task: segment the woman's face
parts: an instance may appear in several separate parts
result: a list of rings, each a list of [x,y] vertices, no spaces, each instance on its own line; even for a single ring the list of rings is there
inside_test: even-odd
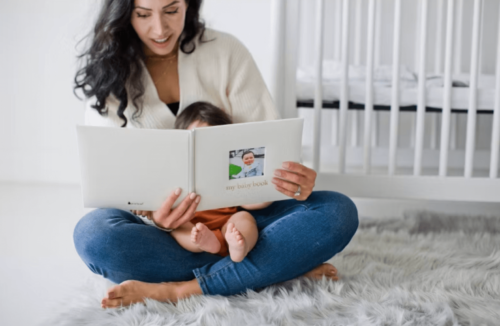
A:
[[[139,37],[144,44],[146,54],[166,55],[174,51],[178,40],[183,30],[187,7],[186,0],[134,0],[134,8],[132,14],[131,23]]]

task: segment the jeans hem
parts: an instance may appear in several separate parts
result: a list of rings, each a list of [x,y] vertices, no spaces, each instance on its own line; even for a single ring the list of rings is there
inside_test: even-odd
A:
[[[204,278],[201,274],[199,270],[199,268],[195,269],[194,268],[193,272],[203,293],[203,295],[208,295],[210,294],[206,283]]]

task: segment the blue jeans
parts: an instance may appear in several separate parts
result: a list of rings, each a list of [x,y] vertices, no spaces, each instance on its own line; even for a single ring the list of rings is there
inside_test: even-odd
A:
[[[84,216],[77,224],[74,231],[74,241],[77,252],[91,271],[117,283],[129,280],[135,280],[152,283],[189,281],[196,278],[204,294],[225,296],[244,293],[248,288],[257,291],[269,285],[293,279],[306,273],[331,258],[346,247],[357,230],[358,218],[356,206],[348,197],[337,192],[319,191],[312,193],[306,201],[288,200],[275,202],[267,208],[250,212],[256,220],[260,236],[255,246],[241,262],[235,264],[229,256],[223,257],[205,252],[197,253],[190,252],[181,247],[170,234],[145,224],[137,217],[129,212],[117,209],[97,209]]]

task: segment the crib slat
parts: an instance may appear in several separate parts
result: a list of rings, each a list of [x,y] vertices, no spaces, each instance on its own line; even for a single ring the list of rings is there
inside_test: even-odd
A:
[[[499,161],[500,141],[500,21],[499,19],[498,34],[497,48],[496,69],[496,92],[494,112],[492,128],[491,156],[490,159],[490,178],[497,178],[498,176]],[[499,9],[499,16],[500,14],[500,7]]]
[[[381,46],[382,30],[382,7],[383,3],[382,0],[375,0],[377,1],[376,10],[375,31],[375,61],[375,65],[378,66],[381,64],[381,52],[382,44]]]
[[[284,80],[283,95],[284,101],[283,113],[283,118],[294,118],[298,117],[297,102],[296,80],[299,43],[299,37],[288,37],[291,35],[299,35],[300,17],[300,0],[286,0],[286,11],[285,32],[287,36],[284,49],[285,51],[285,61],[281,58],[284,62]]]
[[[456,15],[456,22],[454,30],[455,38],[454,42],[455,42],[454,58],[454,62],[455,66],[454,71],[455,74],[462,74],[462,59],[463,19],[463,10],[464,0],[456,0],[456,6],[457,10]],[[457,149],[458,131],[458,121],[459,123],[458,115],[451,113],[451,133],[450,148],[454,150]]]
[[[450,130],[451,108],[451,100],[452,82],[451,78],[453,41],[454,15],[454,6],[455,0],[448,0],[446,31],[445,66],[443,102],[442,121],[441,132],[440,155],[439,176],[445,177],[447,173],[449,140]]]
[[[361,63],[361,55],[362,33],[361,29],[362,23],[362,0],[354,0],[356,1],[355,6],[355,21],[354,44],[354,64],[356,65],[360,65]]]
[[[371,141],[370,143],[371,134],[373,106],[373,76],[374,54],[374,38],[375,16],[376,0],[369,0],[367,34],[367,54],[366,58],[367,62],[366,67],[366,88],[364,130],[364,162],[363,169],[365,174],[369,174],[371,169]]]
[[[334,60],[336,61],[340,61],[341,59],[341,43],[342,15],[342,1],[344,0],[335,0],[335,34],[334,38],[335,42],[334,53]]]
[[[420,24],[422,16],[421,7],[422,9],[421,0],[416,0],[411,2],[415,3],[416,9],[416,14],[415,35],[415,47],[413,52],[414,54],[414,71],[418,71],[419,63],[419,58],[418,53],[419,53],[418,49],[420,48],[419,40],[420,42]],[[412,149],[414,146],[414,139],[412,139],[411,144]],[[412,120],[416,119],[412,116]],[[414,134],[412,132],[412,138]]]
[[[342,61],[341,60],[342,24],[342,0],[335,0],[334,5],[335,3],[335,26],[334,45],[335,43],[334,50],[334,60],[338,62]],[[331,142],[333,146],[337,146],[339,139],[339,117],[340,115],[339,110],[335,110],[332,113],[332,125]]]
[[[436,0],[437,8],[436,32],[435,49],[435,73],[438,74],[442,73],[442,59],[443,27],[443,14],[444,0]]]
[[[361,65],[361,56],[362,34],[361,28],[362,26],[362,0],[356,0],[355,7],[355,16],[354,49],[354,65]],[[359,114],[358,110],[353,110],[351,113],[351,147],[358,147],[358,126]]]
[[[455,74],[460,74],[462,71],[461,65],[462,63],[462,48],[463,14],[463,0],[456,0],[457,9],[456,18],[456,24],[454,29],[455,31],[455,48],[454,52],[455,62],[455,66],[454,70]]]
[[[324,21],[324,0],[316,0],[316,13],[315,40],[316,54],[315,71],[316,75],[315,88],[314,113],[313,155],[313,168],[316,172],[320,172],[320,147],[321,125],[321,115],[323,94],[322,90],[323,84],[323,51],[324,43],[323,45]]]
[[[461,64],[462,66],[462,48],[463,14],[463,0],[456,0],[457,9],[456,18],[456,24],[454,29],[455,35],[455,41],[454,62],[455,64],[454,73],[459,75],[462,71]],[[458,129],[458,114],[451,114],[451,136],[450,149],[457,149]]]
[[[349,54],[349,0],[343,0],[342,9],[342,76],[341,89],[339,129],[339,173],[345,173],[346,149],[347,128],[346,128],[348,104],[349,99],[348,96],[349,89],[348,80]]]
[[[410,115],[410,148],[414,149],[415,147],[416,121],[417,112],[411,112]]]
[[[417,176],[421,175],[424,133],[426,101],[426,50],[428,10],[428,0],[421,0],[421,13],[420,30],[419,34],[420,38],[419,42],[420,46],[419,57],[419,64],[418,97],[416,129],[415,144],[414,171],[414,175]]]
[[[396,165],[397,144],[398,136],[399,114],[399,109],[400,105],[399,101],[400,67],[400,41],[401,19],[401,0],[395,0],[395,10],[394,8],[395,15],[393,37],[393,64],[392,87],[391,113],[390,122],[390,133],[389,156],[389,168],[388,175],[395,175]]]
[[[271,21],[271,43],[273,48],[272,51],[273,55],[272,60],[273,73],[272,77],[271,92],[276,106],[282,116],[285,114],[284,109],[285,108],[284,101],[284,73],[285,67],[282,59],[285,52],[284,49],[287,38],[282,36],[286,35],[285,23],[286,9],[286,0],[272,0],[271,5],[272,18]]]
[[[484,11],[485,13],[484,6],[484,0],[483,1],[483,8],[481,11],[480,25],[479,42],[479,53],[478,72],[479,76],[482,72],[483,63],[482,65],[483,60],[483,47],[482,49],[484,34]]]
[[[476,124],[477,98],[477,94],[479,55],[480,50],[479,48],[481,36],[480,34],[481,30],[480,26],[483,6],[483,0],[475,0],[474,5],[474,11],[472,39],[471,60],[471,78],[469,90],[470,91],[469,100],[469,104],[467,118],[466,149],[465,147],[465,167],[464,176],[468,178],[472,177],[473,167],[473,163],[475,148]]]

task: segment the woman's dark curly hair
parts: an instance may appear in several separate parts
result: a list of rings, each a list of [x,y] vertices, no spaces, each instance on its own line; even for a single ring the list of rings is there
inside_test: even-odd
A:
[[[137,109],[132,118],[134,119],[142,113],[142,97],[145,90],[142,81],[143,67],[139,61],[145,58],[141,41],[131,24],[131,17],[134,6],[134,0],[105,0],[94,29],[92,41],[88,50],[77,57],[84,60],[84,66],[76,72],[74,92],[81,88],[83,93],[87,98],[95,96],[97,100],[92,106],[102,115],[107,115],[106,100],[111,93],[120,101],[117,114],[124,121],[123,128],[128,124],[124,112],[128,104],[128,95],[132,100],[134,105]],[[187,54],[194,52],[196,47],[193,41],[198,34],[201,42],[205,31],[205,24],[200,19],[200,8],[203,0],[184,0],[188,6],[186,14],[184,29],[180,37],[180,50]]]

